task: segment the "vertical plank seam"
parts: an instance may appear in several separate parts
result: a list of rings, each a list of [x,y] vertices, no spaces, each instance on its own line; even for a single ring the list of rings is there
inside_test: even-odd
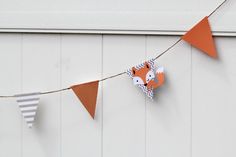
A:
[[[145,140],[145,149],[144,147],[145,151],[144,149],[145,157],[147,157],[147,101],[146,96],[144,97],[145,103],[145,123],[144,121],[145,125],[145,131],[144,129],[145,136],[144,134],[145,138],[144,136]],[[147,60],[147,35],[145,35],[145,60]]]
[[[103,140],[103,82],[105,81],[102,81],[101,84],[101,157],[103,157],[103,143],[104,145]],[[103,78],[103,49],[104,51],[103,47],[104,43],[103,38],[104,40],[104,36],[102,33],[101,38],[101,78]]]
[[[62,157],[62,94],[60,91],[59,100],[60,101],[59,104],[60,102],[59,113],[59,138],[60,138],[59,141],[59,156]],[[59,59],[60,68],[59,75],[60,75],[59,78],[59,82],[60,80],[59,85],[61,89],[62,87],[62,34],[59,34],[59,41],[60,47],[59,54],[60,52],[59,56],[60,54]]]
[[[21,46],[20,44],[21,48],[21,53],[20,58],[21,56],[20,61],[21,59],[20,64],[20,92],[24,91],[23,90],[23,38],[24,34],[22,33],[21,33]],[[23,120],[21,117],[21,122],[20,127],[21,125],[20,130],[20,135],[21,133],[20,137],[21,135],[20,142],[20,156],[23,157]]]
[[[192,46],[190,46],[190,51],[191,51],[190,55],[191,53],[190,57],[191,55],[190,60],[190,71],[191,69],[190,76],[190,90],[191,88],[190,95],[190,157],[192,157],[192,88],[193,90],[192,81],[192,69],[193,71],[192,66],[193,68],[192,63]]]

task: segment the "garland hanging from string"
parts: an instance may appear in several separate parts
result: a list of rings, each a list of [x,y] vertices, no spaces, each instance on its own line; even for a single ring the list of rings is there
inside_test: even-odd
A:
[[[209,15],[205,17],[198,23],[192,28],[188,31],[175,42],[170,46],[158,55],[151,59],[147,61],[135,66],[131,68],[126,71],[103,78],[102,79],[84,83],[83,84],[73,85],[70,87],[54,90],[41,92],[29,93],[13,95],[0,95],[0,98],[16,98],[18,104],[23,116],[26,121],[28,126],[32,127],[35,117],[39,101],[40,95],[45,95],[64,91],[72,89],[75,94],[79,99],[93,119],[95,115],[96,104],[99,82],[105,81],[125,74],[132,78],[134,84],[141,88],[144,93],[150,98],[152,98],[154,94],[153,91],[161,86],[164,82],[164,68],[160,66],[156,67],[154,63],[159,58],[168,52],[177,45],[180,41],[184,40],[193,46],[197,48],[209,56],[213,58],[217,58],[217,54],[208,18],[212,16],[227,0],[224,0],[221,4],[216,7]]]
[[[179,38],[176,42],[169,47],[160,54],[154,58],[154,62],[156,60],[166,53],[178,44],[182,39],[183,38]],[[70,90],[71,88],[72,87],[67,87],[69,88],[65,88],[56,90],[41,92],[40,91],[40,95],[50,94],[58,92],[61,92],[66,90]],[[109,76],[105,78],[100,79],[99,82],[100,82],[110,79],[117,77],[121,75],[123,75],[127,73],[125,72],[120,72],[122,73],[115,74],[111,76]],[[207,16],[208,18],[214,14],[227,0],[225,0]],[[0,95],[0,98],[7,98],[16,97],[15,95]]]

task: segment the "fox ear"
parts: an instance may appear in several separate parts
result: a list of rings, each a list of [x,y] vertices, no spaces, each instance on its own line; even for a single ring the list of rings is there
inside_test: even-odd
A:
[[[132,67],[132,74],[135,75],[136,69],[135,67]]]
[[[150,64],[149,66],[148,62],[145,62],[145,66],[149,69],[150,69]]]

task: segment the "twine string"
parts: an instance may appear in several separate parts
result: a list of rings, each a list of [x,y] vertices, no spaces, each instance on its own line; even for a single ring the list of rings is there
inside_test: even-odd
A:
[[[154,61],[156,60],[168,52],[178,44],[182,39],[181,36],[179,39],[166,49],[158,55],[155,58],[154,56]],[[68,90],[72,89],[70,88],[72,87],[69,87],[65,88],[54,90],[42,92],[40,92],[40,95],[44,95],[60,92]],[[121,76],[122,75],[126,74],[126,72],[122,72],[117,74],[116,74],[103,78],[97,81],[101,82],[109,79],[110,79]],[[221,4],[216,7],[208,16],[209,17],[213,15],[227,0],[224,0]],[[15,95],[0,95],[0,98],[11,98],[16,97]]]

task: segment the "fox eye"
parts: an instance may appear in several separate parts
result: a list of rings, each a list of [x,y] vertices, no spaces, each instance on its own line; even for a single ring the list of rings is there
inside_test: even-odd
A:
[[[155,78],[155,76],[153,72],[153,71],[150,70],[147,74],[146,77],[146,81],[147,83],[151,80]]]
[[[133,77],[133,81],[134,85],[144,84],[142,79],[141,78],[136,76],[137,77]]]

